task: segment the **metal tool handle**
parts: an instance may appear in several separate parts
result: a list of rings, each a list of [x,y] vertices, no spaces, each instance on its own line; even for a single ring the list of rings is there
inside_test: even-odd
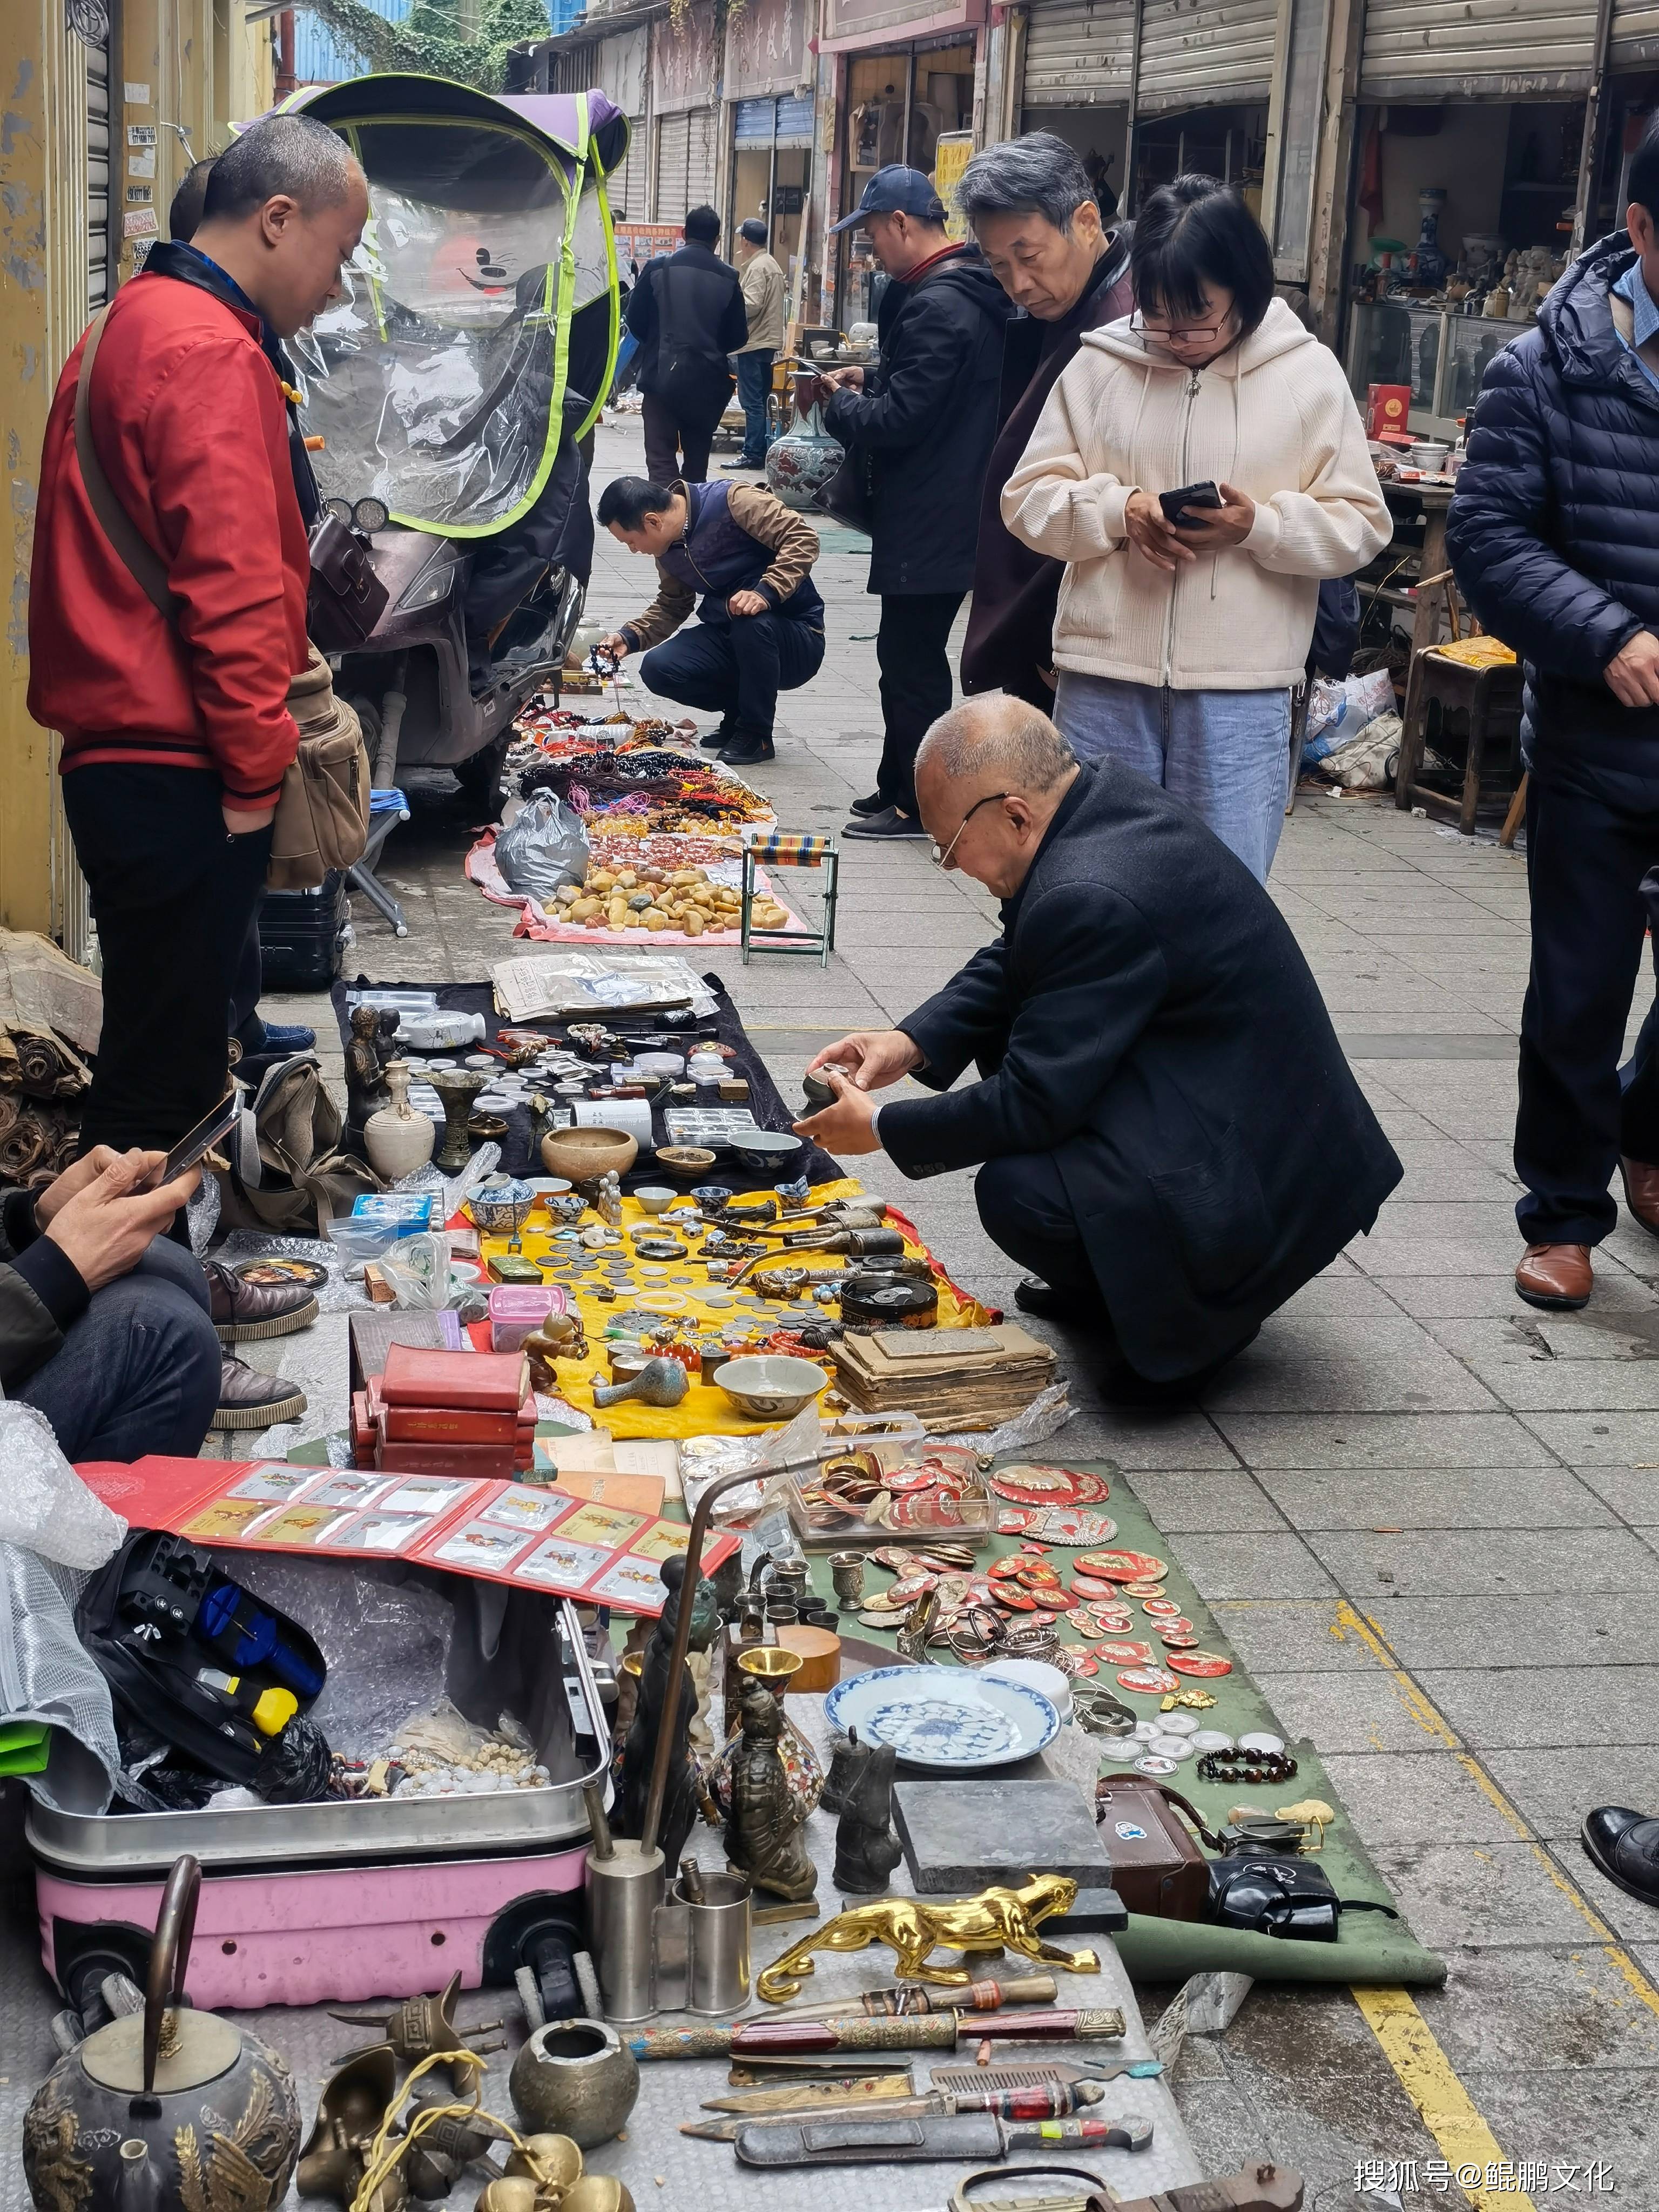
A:
[[[195,1925],[201,1881],[201,1867],[196,1857],[186,1854],[176,1860],[165,1887],[150,1953],[146,1987],[143,2042],[143,2094],[152,2096],[165,2014],[182,2002]]]

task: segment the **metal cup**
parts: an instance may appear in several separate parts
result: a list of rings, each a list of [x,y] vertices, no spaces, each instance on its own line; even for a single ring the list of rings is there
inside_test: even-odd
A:
[[[748,2003],[750,1989],[751,1892],[747,1878],[727,1874],[703,1873],[703,1901],[684,1903],[689,1921],[687,2010],[702,2014],[728,2016]],[[677,1882],[674,1893],[677,1900],[684,1894]]]
[[[653,1966],[653,1919],[664,1887],[664,1855],[659,1848],[645,1855],[638,1840],[616,1839],[607,1857],[591,1849],[586,1856],[586,1880],[591,1942],[605,2017],[623,2024],[647,2019],[658,2009]]]
[[[866,1571],[864,1553],[848,1551],[831,1554],[829,1559],[835,1595],[842,1611],[856,1611],[862,1600]]]

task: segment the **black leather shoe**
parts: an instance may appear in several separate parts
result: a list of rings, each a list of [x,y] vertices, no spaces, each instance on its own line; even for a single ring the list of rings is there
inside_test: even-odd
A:
[[[1024,1278],[1017,1284],[1013,1301],[1018,1309],[1045,1319],[1063,1322],[1093,1317],[1103,1310],[1103,1301],[1097,1289],[1077,1290],[1054,1286],[1039,1278]]]
[[[717,753],[734,741],[732,730],[724,722],[714,730],[701,737],[697,741],[700,748]]]
[[[1603,1807],[1591,1811],[1582,1824],[1581,1840],[1585,1853],[1599,1871],[1622,1891],[1651,1905],[1659,1906],[1659,1820],[1624,1807]]]
[[[309,1326],[317,1317],[319,1304],[314,1294],[301,1285],[283,1286],[249,1285],[222,1263],[209,1262],[205,1267],[210,1288],[212,1321],[222,1344],[285,1335]]]
[[[760,738],[744,736],[729,742],[717,756],[723,765],[743,767],[772,762],[775,757],[775,744],[770,737]]]
[[[848,808],[849,814],[860,817],[868,817],[884,811],[890,803],[878,791],[851,802]]]

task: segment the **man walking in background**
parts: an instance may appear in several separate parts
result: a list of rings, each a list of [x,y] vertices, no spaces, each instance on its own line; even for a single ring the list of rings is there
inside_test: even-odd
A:
[[[915,757],[925,732],[951,704],[952,680],[946,647],[951,623],[973,578],[981,483],[997,422],[999,380],[1009,301],[976,248],[950,239],[945,210],[928,177],[901,165],[888,165],[871,178],[857,210],[834,228],[866,229],[875,258],[890,278],[878,310],[879,357],[875,368],[830,371],[820,381],[832,395],[824,418],[831,434],[869,465],[872,545],[868,590],[882,599],[877,643],[884,741],[876,791],[854,803],[846,835],[878,840],[922,838],[913,782]]]
[[[767,450],[767,409],[775,358],[783,346],[785,284],[782,270],[768,249],[766,226],[757,218],[749,218],[738,226],[735,253],[747,319],[748,338],[736,356],[737,392],[745,416],[745,435],[742,455],[723,465],[728,470],[764,467]]]
[[[1012,536],[1001,520],[1000,492],[1024,452],[1055,379],[1077,352],[1082,334],[1129,313],[1133,304],[1127,231],[1108,232],[1085,167],[1073,149],[1050,133],[1034,133],[986,149],[969,161],[957,190],[957,204],[995,276],[1019,313],[1007,326],[1002,364],[999,429],[983,480],[970,611],[959,666],[963,693],[1003,690],[1050,713],[1056,696],[1051,631],[1065,563],[1035,551]]]
[[[1659,860],[1659,131],[1650,131],[1630,165],[1627,228],[1591,246],[1542,302],[1535,325],[1496,356],[1486,370],[1449,520],[1447,546],[1462,592],[1480,621],[1526,662],[1527,863],[1530,899],[1531,969],[1522,1013],[1514,1164],[1526,1190],[1516,1210],[1527,1248],[1515,1273],[1518,1295],[1540,1309],[1582,1309],[1594,1289],[1590,1254],[1618,1219],[1608,1183],[1617,1165],[1632,1217],[1659,1236],[1659,1085],[1648,1079],[1657,1024],[1650,1017],[1621,1091],[1618,1064],[1648,926],[1641,880]]]
[[[705,480],[712,441],[732,390],[728,359],[748,343],[749,325],[738,273],[714,251],[720,239],[720,219],[713,208],[704,204],[690,210],[683,228],[684,244],[676,253],[647,264],[628,301],[626,325],[639,341],[647,477],[659,483]]]

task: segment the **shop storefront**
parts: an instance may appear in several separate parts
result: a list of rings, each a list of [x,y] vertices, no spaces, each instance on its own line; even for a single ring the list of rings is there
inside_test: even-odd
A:
[[[851,211],[876,169],[896,161],[932,173],[940,137],[969,131],[980,141],[983,99],[984,0],[957,0],[919,18],[912,0],[824,0],[821,51],[836,56],[836,138],[828,188],[829,203],[838,215]],[[827,256],[823,279],[841,324],[872,319],[878,272],[855,231],[841,234],[834,259]]]
[[[1144,0],[1134,96],[1136,118],[1133,153],[1133,204],[1138,205],[1149,191],[1183,173],[1203,172],[1237,185],[1254,210],[1261,211],[1278,10],[1272,0]]]
[[[1346,359],[1357,393],[1381,383],[1409,388],[1411,429],[1449,437],[1474,402],[1487,362],[1533,319],[1534,305],[1564,264],[1585,189],[1585,94],[1594,70],[1595,10],[1560,12],[1549,0],[1516,0],[1496,19],[1451,14],[1425,38],[1412,0],[1371,0],[1364,27],[1357,121],[1355,209],[1350,235],[1351,291]]]
[[[768,225],[769,248],[786,274],[786,320],[802,315],[814,139],[816,59],[808,50],[807,0],[748,0],[748,4],[726,16],[724,76],[728,152],[725,215],[728,240],[741,221],[757,216]]]
[[[690,207],[714,203],[717,142],[714,98],[719,75],[714,6],[710,1],[690,9],[677,24],[671,15],[651,25],[651,78],[653,198],[649,214],[657,223],[681,223]]]
[[[1033,0],[1026,26],[1019,127],[1024,131],[1046,131],[1063,139],[1090,163],[1091,177],[1103,172],[1103,204],[1109,208],[1122,193],[1137,9],[1134,0]]]

